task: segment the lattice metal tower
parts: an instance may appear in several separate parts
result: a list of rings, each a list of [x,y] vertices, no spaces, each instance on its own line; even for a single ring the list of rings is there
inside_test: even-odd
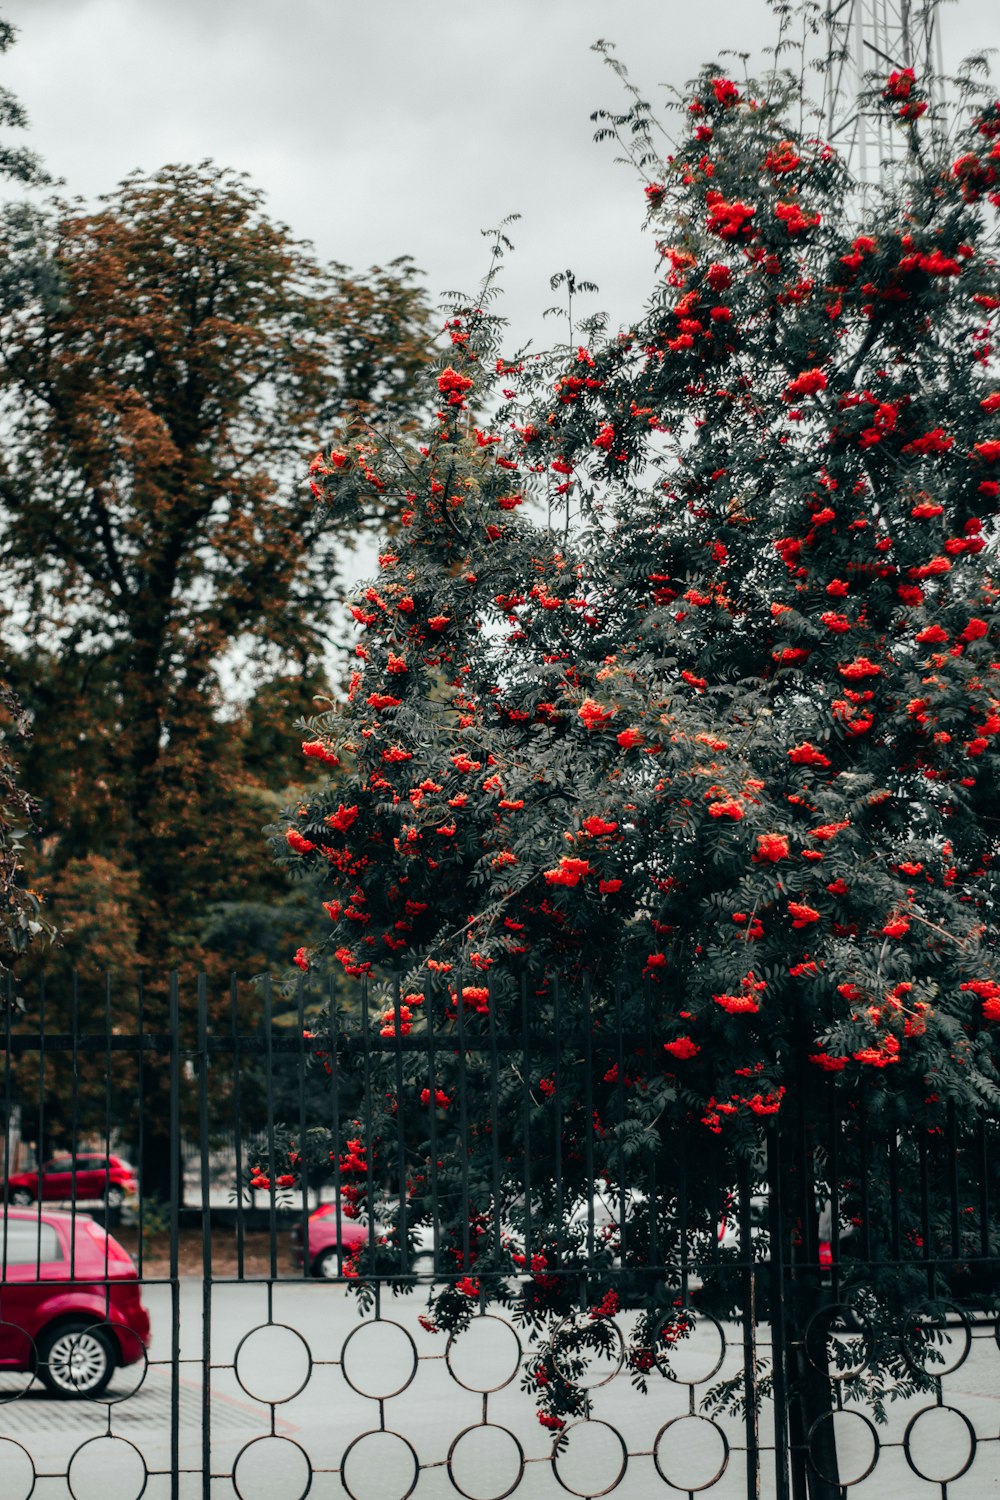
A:
[[[903,134],[886,128],[885,122],[874,112],[858,106],[859,95],[872,88],[872,73],[884,78],[893,70],[914,67],[918,78],[942,77],[940,0],[829,0],[826,22],[827,57],[823,103],[826,136],[847,159],[861,183],[873,181],[882,170],[885,162],[900,158],[905,147]],[[937,99],[931,94],[932,109]]]

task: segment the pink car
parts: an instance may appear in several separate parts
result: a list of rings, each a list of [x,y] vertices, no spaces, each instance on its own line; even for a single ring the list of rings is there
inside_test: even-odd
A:
[[[345,1265],[350,1266],[350,1256],[369,1242],[369,1229],[367,1225],[345,1217],[342,1210],[338,1221],[335,1203],[326,1203],[314,1210],[308,1217],[306,1258],[303,1254],[301,1223],[297,1223],[292,1230],[292,1262],[301,1267],[305,1258],[312,1275],[324,1279],[334,1279],[343,1275]]]
[[[136,1267],[127,1252],[85,1213],[12,1209],[0,1214],[0,1373],[33,1371],[53,1395],[65,1398],[99,1396],[117,1368],[143,1360],[150,1335],[150,1319],[141,1299]]]
[[[134,1169],[120,1157],[99,1152],[78,1152],[73,1155],[66,1153],[58,1155],[43,1163],[41,1169],[12,1174],[7,1182],[9,1202],[24,1207],[36,1201],[53,1202],[86,1202],[102,1200],[110,1208],[120,1207],[127,1196],[134,1195],[139,1189]]]
[[[324,1203],[309,1214],[307,1225],[307,1255],[303,1254],[301,1222],[292,1229],[292,1263],[301,1268],[304,1262],[313,1276],[323,1279],[336,1279],[352,1271],[352,1255],[369,1244],[370,1232],[368,1224],[347,1218],[342,1209],[338,1220],[337,1203]],[[417,1233],[417,1245],[410,1263],[410,1272],[420,1282],[430,1282],[434,1268],[433,1237],[429,1228],[421,1227]],[[375,1236],[379,1237],[386,1232],[377,1227]]]

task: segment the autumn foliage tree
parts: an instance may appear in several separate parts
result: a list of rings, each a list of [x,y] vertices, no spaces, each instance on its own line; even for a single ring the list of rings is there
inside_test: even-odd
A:
[[[335,449],[313,465],[322,494],[400,492],[406,523],[354,604],[359,658],[346,703],[309,722],[305,754],[342,767],[331,788],[291,809],[274,842],[280,857],[325,876],[329,951],[374,994],[377,1031],[460,1038],[440,1064],[435,1155],[456,1279],[434,1316],[496,1292],[485,1272],[513,1265],[501,1236],[482,1236],[502,1181],[505,1205],[518,1203],[526,1153],[535,1151],[535,1232],[543,1257],[519,1304],[565,1311],[551,1265],[596,1266],[559,1214],[599,1176],[620,1196],[657,1179],[663,1188],[622,1262],[638,1274],[654,1346],[658,1292],[637,1271],[677,1247],[676,1161],[753,1158],[764,1126],[793,1133],[836,1099],[841,1118],[888,1132],[997,1115],[1000,976],[995,945],[999,709],[994,544],[1000,487],[1000,397],[995,362],[1000,106],[982,100],[949,132],[925,110],[928,82],[901,68],[879,83],[875,105],[908,146],[897,174],[863,194],[829,144],[797,125],[800,92],[784,78],[739,84],[709,68],[687,96],[675,155],[657,156],[644,104],[602,123],[637,157],[660,267],[645,313],[629,328],[535,362],[506,362],[481,311],[456,313],[451,363],[438,374],[439,410],[417,462],[400,466],[389,445]],[[501,1073],[498,1099],[460,1039],[518,1036],[525,1015],[550,1052]],[[402,1095],[387,1066],[387,1142],[404,1107],[418,1136],[430,1108],[424,1056],[406,1052]],[[549,1367],[537,1390],[555,1427],[575,1405]],[[408,1220],[431,1214],[427,1165],[409,1173]],[[500,405],[494,421],[475,426],[468,403],[490,390]],[[455,1126],[461,1080],[476,1104],[468,1137]],[[565,1039],[558,1095],[552,1083],[552,1037]],[[815,1212],[799,1180],[798,1223]],[[613,1057],[612,1035],[631,1037],[625,1059]],[[640,1339],[632,1367],[650,1368]]]
[[[341,265],[325,269],[287,229],[267,218],[260,193],[240,175],[203,163],[129,178],[94,211],[73,203],[9,205],[0,224],[0,418],[4,450],[0,479],[4,629],[22,694],[36,716],[36,758],[25,767],[42,799],[54,893],[72,907],[96,860],[110,861],[130,895],[138,957],[159,963],[198,961],[198,924],[209,904],[241,895],[229,877],[236,866],[247,894],[267,898],[268,879],[250,880],[250,851],[233,846],[233,832],[267,820],[266,792],[242,765],[255,691],[283,679],[298,713],[327,688],[330,579],[367,518],[354,512],[342,527],[321,526],[302,475],[302,457],[383,402],[398,420],[414,407],[408,391],[430,356],[432,335],[418,274],[405,258],[357,276]],[[227,958],[253,960],[254,944]]]

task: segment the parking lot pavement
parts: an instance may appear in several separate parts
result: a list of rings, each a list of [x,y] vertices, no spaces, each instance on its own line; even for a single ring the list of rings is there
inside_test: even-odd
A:
[[[211,1298],[210,1443],[213,1500],[235,1496],[233,1473],[246,1500],[297,1500],[313,1471],[310,1497],[343,1496],[342,1465],[357,1500],[399,1500],[420,1463],[417,1500],[440,1500],[456,1494],[446,1467],[450,1448],[455,1479],[477,1500],[491,1500],[523,1473],[516,1494],[534,1500],[566,1495],[551,1468],[551,1436],[538,1424],[532,1398],[520,1390],[517,1337],[507,1322],[480,1318],[446,1351],[446,1338],[425,1331],[416,1320],[427,1298],[384,1299],[380,1327],[359,1316],[357,1302],[341,1286],[287,1281],[275,1284],[214,1285]],[[722,1466],[718,1482],[701,1492],[718,1500],[743,1500],[746,1494],[742,1423],[723,1417],[716,1427],[695,1415],[707,1389],[737,1371],[743,1358],[739,1327],[705,1319],[677,1351],[673,1380],[654,1375],[648,1396],[638,1395],[621,1373],[593,1390],[593,1423],[571,1429],[558,1473],[570,1492],[593,1496],[621,1471],[623,1446],[630,1456],[616,1493],[638,1500],[701,1486]],[[34,1389],[0,1407],[0,1483],[1,1500],[20,1500],[25,1449],[39,1475],[32,1500],[65,1500],[67,1465],[77,1500],[131,1500],[142,1480],[139,1452],[151,1473],[145,1493],[152,1500],[169,1500],[172,1389],[170,1288],[151,1284],[144,1293],[154,1321],[149,1368],[138,1382],[131,1369],[120,1371],[109,1393],[113,1403],[57,1403]],[[969,1472],[947,1485],[948,1500],[982,1500],[1000,1493],[1000,1355],[992,1327],[975,1328],[967,1357],[942,1383],[942,1407],[919,1418],[911,1433],[911,1454],[924,1472],[942,1477],[959,1469],[971,1451],[969,1431],[952,1407],[965,1414],[977,1442]],[[850,1411],[836,1418],[843,1479],[860,1478],[847,1492],[855,1500],[942,1500],[941,1484],[919,1479],[907,1462],[901,1443],[908,1423],[934,1399],[924,1396],[892,1406],[872,1474],[860,1480],[876,1449],[868,1426]],[[183,1500],[202,1494],[202,1283],[188,1279],[180,1283],[179,1454]],[[773,1415],[766,1402],[760,1417],[761,1445],[768,1445]],[[774,1495],[773,1472],[765,1454],[761,1496]],[[955,1333],[949,1357],[962,1352]]]

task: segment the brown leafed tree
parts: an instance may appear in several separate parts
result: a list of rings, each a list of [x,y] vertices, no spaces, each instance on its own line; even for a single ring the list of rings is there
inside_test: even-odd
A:
[[[177,960],[194,921],[244,859],[246,723],[226,706],[238,685],[282,678],[320,687],[331,613],[330,578],[366,518],[359,513],[331,531],[322,526],[303,476],[308,456],[378,406],[404,418],[415,375],[431,357],[432,330],[418,274],[406,258],[355,277],[343,267],[322,268],[306,246],[264,213],[261,195],[241,175],[204,163],[129,178],[93,212],[74,204],[10,205],[0,220],[0,407],[0,587],[7,604],[2,629],[21,664],[21,689],[35,714],[39,764],[48,760],[42,794],[54,877],[72,861],[98,855],[135,874],[137,957]]]

